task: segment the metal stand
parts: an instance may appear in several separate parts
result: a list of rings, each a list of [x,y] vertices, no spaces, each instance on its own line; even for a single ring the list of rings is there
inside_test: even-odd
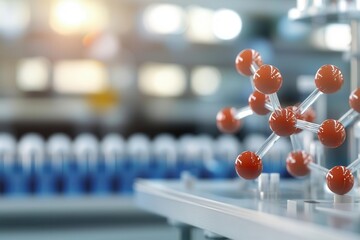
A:
[[[176,227],[178,230],[179,228],[179,239],[182,240],[191,240],[192,238],[192,229],[193,227],[187,224],[171,219],[169,219],[168,222],[170,225]]]
[[[289,19],[298,20],[309,22],[320,22],[324,24],[332,22],[339,22],[348,21],[351,28],[351,34],[352,40],[349,54],[350,66],[350,92],[356,89],[360,86],[360,40],[359,36],[360,32],[360,0],[350,0],[320,1],[311,1],[297,0],[297,8],[291,9],[289,12]],[[354,134],[354,127],[351,127],[348,132],[349,144],[348,145],[349,153],[347,157],[350,159],[357,159],[358,151],[356,144],[356,140]],[[323,21],[319,21],[320,18]]]
[[[360,41],[359,37],[360,31],[360,24],[358,19],[354,19],[352,20],[351,21],[351,35],[352,35],[350,63],[351,75],[351,91],[359,87],[360,85],[360,63],[359,59],[360,47]],[[349,144],[350,154],[350,159],[356,159],[358,154],[358,152],[355,135],[354,134],[354,127],[351,127],[350,130]]]
[[[184,226],[179,228],[180,230],[180,240],[190,240],[192,239],[191,234],[191,227],[189,226]]]

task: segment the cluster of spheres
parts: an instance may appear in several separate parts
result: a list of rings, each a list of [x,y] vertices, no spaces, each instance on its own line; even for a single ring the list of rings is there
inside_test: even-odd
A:
[[[277,91],[281,88],[283,80],[279,69],[271,65],[263,64],[260,54],[256,51],[251,49],[247,49],[240,52],[236,58],[235,65],[238,72],[243,75],[249,77],[254,90],[250,95],[248,101],[248,106],[239,109],[232,107],[228,107],[223,109],[217,114],[216,119],[219,130],[226,133],[233,133],[239,130],[241,126],[241,119],[253,114],[266,115],[270,113],[269,120],[269,126],[273,133],[269,137],[257,152],[246,151],[241,153],[237,158],[235,162],[235,168],[238,175],[245,179],[255,179],[262,173],[262,158],[275,142],[281,137],[289,137],[295,147],[286,160],[287,169],[290,174],[296,177],[302,177],[308,175],[311,169],[321,169],[326,172],[326,181],[330,190],[336,194],[341,195],[348,193],[352,189],[354,182],[353,172],[355,172],[360,164],[357,164],[358,159],[347,167],[343,166],[336,166],[329,170],[320,166],[311,168],[316,164],[313,160],[313,156],[305,152],[297,139],[300,136],[296,135],[303,130],[307,130],[315,133],[322,144],[327,147],[332,148],[336,148],[343,144],[346,138],[346,133],[345,128],[360,114],[360,89],[354,90],[350,95],[349,100],[350,110],[337,120],[335,119],[328,119],[319,124],[314,123],[315,119],[315,114],[310,106],[323,94],[331,94],[337,92],[342,87],[344,80],[343,75],[338,67],[328,64],[319,68],[314,77],[316,88],[303,102],[295,106],[282,107],[277,96]]]

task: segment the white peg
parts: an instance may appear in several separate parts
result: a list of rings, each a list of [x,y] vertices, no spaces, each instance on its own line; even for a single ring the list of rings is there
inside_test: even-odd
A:
[[[133,134],[128,140],[127,148],[129,157],[134,161],[136,161],[143,164],[148,164],[150,159],[150,141],[149,137],[144,134],[136,133],[138,134]]]
[[[20,140],[18,144],[18,155],[20,159],[21,163],[25,169],[30,170],[34,168],[37,169],[41,168],[44,162],[45,158],[45,142],[43,137],[38,134],[34,133],[31,133],[24,135]]]
[[[120,134],[112,133],[107,135],[102,139],[101,146],[101,151],[107,164],[113,169],[116,167],[118,161],[123,159],[125,155],[125,143],[124,139]]]
[[[172,135],[166,134],[161,134],[157,136],[156,136],[153,142],[153,150],[154,156],[156,159],[160,159],[165,160],[168,165],[171,166],[175,165],[177,158],[176,144],[177,144],[175,139]]]
[[[98,159],[99,153],[99,143],[97,138],[93,134],[89,133],[82,133],[76,137],[73,143],[73,150],[76,158],[79,164],[85,164],[82,166],[93,168],[96,164]]]
[[[66,134],[60,133],[56,133],[58,134],[54,134],[48,139],[47,143],[47,147],[46,145],[48,155],[53,162],[57,167],[62,167],[65,161],[70,159],[71,154],[72,151],[71,146],[71,140]]]
[[[0,159],[1,163],[4,167],[8,166],[14,161],[16,153],[16,141],[12,134],[6,133],[0,133]]]

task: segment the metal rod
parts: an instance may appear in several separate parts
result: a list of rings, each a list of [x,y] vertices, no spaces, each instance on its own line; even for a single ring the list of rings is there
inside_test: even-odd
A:
[[[252,63],[250,66],[250,70],[252,74],[250,77],[250,82],[253,90],[255,90],[256,89],[254,84],[254,80],[252,79],[254,79],[254,75],[259,68],[259,67],[256,63]]]
[[[349,109],[339,120],[339,121],[345,128],[350,125],[359,114],[359,113],[352,109]]]
[[[357,19],[352,19],[350,23],[351,31],[351,39],[352,37],[350,48],[350,58],[351,56],[350,63],[350,91],[354,90],[360,86],[360,71],[359,73],[360,65],[359,57],[360,49],[360,38],[359,40],[360,27],[359,20]],[[352,159],[356,158],[357,154],[358,154],[356,144],[356,140],[353,132],[354,128],[350,128],[349,141],[349,145],[350,153],[348,157]]]
[[[265,108],[272,112],[274,111],[274,109],[270,103],[265,103]]]
[[[280,102],[276,93],[271,94],[267,95],[269,96],[270,103],[274,110],[278,110],[282,108],[281,107]]]
[[[310,162],[308,165],[308,167],[312,170],[316,171],[322,174],[322,175],[326,175],[328,173],[328,169],[317,164]]]
[[[308,130],[312,132],[317,133],[320,126],[319,124],[309,122],[297,119],[296,123],[296,127],[304,130]]]
[[[290,135],[290,138],[292,146],[294,151],[298,151],[303,149],[303,147],[299,138],[299,135],[295,134],[291,134],[293,135]]]
[[[298,107],[299,110],[301,114],[305,113],[308,108],[323,94],[320,90],[316,88]]]
[[[239,120],[244,118],[253,114],[253,113],[252,109],[248,106],[241,108],[236,110],[235,117],[235,118]]]
[[[251,64],[250,66],[250,70],[253,76],[255,73],[259,68],[260,67],[256,64]]]
[[[351,42],[351,55],[350,66],[351,76],[350,74],[351,80],[351,90],[353,90],[360,86],[360,75],[359,71],[360,67],[360,63],[358,57],[359,52],[360,48],[360,41],[358,35],[360,31],[360,25],[358,20],[357,19],[353,19],[350,24],[351,30],[352,41]]]
[[[274,133],[272,133],[260,148],[256,153],[256,155],[257,155],[261,158],[268,152],[273,145],[280,137]]]
[[[360,154],[357,159],[350,164],[347,166],[349,167],[347,167],[350,172],[353,173],[359,169],[360,165]]]

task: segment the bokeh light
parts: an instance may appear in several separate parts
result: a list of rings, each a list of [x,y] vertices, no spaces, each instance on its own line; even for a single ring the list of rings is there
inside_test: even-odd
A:
[[[42,57],[36,57],[30,58],[21,59],[17,66],[16,78],[19,89],[23,91],[40,91],[44,90],[48,87],[49,83],[50,62],[46,58]]]
[[[107,89],[109,79],[107,70],[103,63],[93,60],[63,60],[56,63],[54,67],[54,91],[65,94],[92,94],[101,92]]]
[[[108,13],[106,7],[99,1],[72,0],[71,0],[57,0],[53,5],[51,10],[50,21],[50,25],[55,32],[62,34],[66,34],[85,33],[91,31],[96,31],[104,29],[108,23]]]
[[[185,15],[184,10],[180,7],[176,5],[170,4],[154,4],[149,6],[144,10],[143,22],[145,29],[149,32],[159,34],[172,34],[179,33],[183,31],[185,27]]]
[[[213,18],[213,32],[216,37],[222,40],[230,40],[236,38],[240,33],[242,29],[242,21],[239,15],[239,14],[232,10],[228,9],[220,9],[215,12]]]
[[[151,96],[164,97],[175,97],[184,94],[186,87],[186,74],[184,69],[180,65],[172,64],[148,63],[141,67],[140,71],[139,80],[139,87],[140,91],[146,94]]]
[[[31,18],[30,7],[26,1],[20,1],[16,0],[10,1],[0,0],[0,34],[7,38],[15,38],[20,36],[25,33],[30,22]]]
[[[200,66],[198,67],[194,68],[191,74],[191,87],[193,92],[198,95],[203,96],[214,94],[218,89],[221,83],[221,76],[220,72],[217,68],[209,66]]]

